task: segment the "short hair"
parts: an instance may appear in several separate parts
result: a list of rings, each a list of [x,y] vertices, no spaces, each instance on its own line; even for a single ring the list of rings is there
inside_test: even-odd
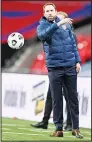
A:
[[[52,5],[55,9],[56,11],[56,7],[54,3],[47,3],[43,5],[43,12],[44,10],[47,5]]]
[[[57,15],[60,14],[64,16],[66,17],[64,18],[68,18],[68,14],[62,11],[57,12]]]

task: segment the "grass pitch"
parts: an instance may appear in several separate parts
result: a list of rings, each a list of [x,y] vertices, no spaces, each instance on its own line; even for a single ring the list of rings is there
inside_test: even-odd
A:
[[[6,140],[10,142],[10,141],[14,142],[12,141],[38,141],[36,142],[41,141],[71,141],[69,142],[74,141],[72,142],[79,141],[91,141],[91,130],[89,129],[84,129],[82,128],[80,129],[82,134],[84,135],[84,139],[79,139],[75,137],[73,137],[69,131],[64,131],[64,136],[63,138],[59,137],[50,137],[50,135],[55,129],[54,125],[53,124],[49,124],[49,126],[47,130],[43,129],[37,129],[30,126],[30,124],[34,124],[35,122],[23,120],[17,119],[2,118],[2,141],[5,141]]]

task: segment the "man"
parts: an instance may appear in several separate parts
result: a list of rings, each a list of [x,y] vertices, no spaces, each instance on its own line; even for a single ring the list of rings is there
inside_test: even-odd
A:
[[[79,106],[77,90],[77,74],[80,70],[80,58],[77,50],[76,45],[75,39],[71,31],[71,26],[67,25],[67,23],[71,24],[72,23],[72,19],[68,18],[61,20],[55,15],[57,14],[56,7],[53,3],[48,3],[43,6],[44,15],[41,20],[40,19],[39,25],[37,28],[37,34],[39,38],[42,42],[44,46],[44,50],[48,72],[49,79],[51,92],[53,109],[53,120],[56,127],[56,129],[54,133],[50,136],[61,137],[63,137],[63,102],[62,89],[63,81],[68,91],[68,97],[70,108],[72,120],[72,125],[73,130],[72,131],[72,135],[77,137],[78,138],[82,138],[84,137],[80,134],[79,127]]]
[[[68,14],[62,11],[58,11],[60,12],[57,12],[57,17],[61,20],[67,18],[68,18]]]
[[[45,107],[44,116],[41,122],[39,122],[36,124],[31,124],[32,127],[39,128],[47,129],[48,127],[48,121],[49,121],[52,109],[52,102],[51,93],[50,86],[49,84],[48,93],[47,91],[47,96],[45,104]],[[71,131],[72,129],[72,124],[70,111],[69,104],[67,96],[67,91],[65,86],[63,86],[63,96],[64,96],[66,101],[67,115],[67,119],[66,124],[64,128],[64,130],[66,130]]]
[[[45,104],[45,108],[44,115],[42,121],[37,123],[38,124],[31,124],[32,127],[39,128],[47,129],[48,125],[48,121],[49,121],[52,109],[52,102],[51,93],[50,86],[49,84],[48,93],[47,91],[47,96]],[[66,130],[71,131],[72,129],[72,125],[70,111],[68,101],[67,95],[67,91],[65,86],[63,86],[63,94],[65,98],[66,102],[67,115],[67,119],[66,124],[64,128],[64,130]],[[68,16],[65,12],[59,11],[61,12],[57,12],[57,16],[61,19],[67,18]]]

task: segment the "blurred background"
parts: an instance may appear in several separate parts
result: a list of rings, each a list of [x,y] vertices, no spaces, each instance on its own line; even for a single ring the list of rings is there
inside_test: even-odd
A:
[[[23,121],[12,121],[6,118],[13,118],[14,120],[18,118],[33,121],[41,121],[44,113],[44,106],[48,88],[48,78],[47,73],[48,75],[47,69],[45,65],[45,62],[43,50],[43,46],[37,37],[36,32],[36,28],[43,13],[42,6],[48,1],[10,1],[6,0],[6,1],[2,0],[2,22],[1,53],[1,58],[2,80],[2,114],[3,120],[4,126],[7,125],[11,127],[12,123],[16,124],[17,127],[18,128],[17,123],[21,124]],[[81,59],[81,71],[78,75],[78,91],[80,107],[80,127],[87,128],[91,128],[91,58],[92,60],[91,51],[91,23],[92,19],[91,14],[91,10],[92,6],[90,1],[53,1],[57,8],[57,11],[63,11],[68,14],[70,18],[73,18],[73,26],[76,34],[78,45],[78,49]],[[7,43],[7,37],[13,32],[18,32],[23,35],[25,39],[25,43],[22,48],[18,50],[10,48]],[[12,129],[9,137],[5,134],[9,133],[7,128],[4,129],[2,134],[4,141],[7,137],[7,140],[13,139],[13,134],[11,138]],[[23,126],[25,123],[25,127],[31,123],[29,122],[23,122]],[[88,134],[87,141],[91,135],[90,129]],[[16,139],[23,140],[21,134],[18,139],[16,135]],[[17,129],[16,128],[16,133],[20,131]],[[28,139],[31,140],[32,136]],[[51,119],[52,119],[53,115],[51,115]],[[85,131],[89,131],[86,128]],[[15,131],[13,128],[14,132],[15,134]],[[65,102],[64,107],[65,109]],[[65,114],[64,117],[65,119]],[[25,134],[24,137],[25,139]],[[38,136],[37,139],[38,141]],[[6,133],[5,130],[6,129]],[[15,140],[15,136],[14,139]]]
[[[41,42],[37,39],[36,32],[36,28],[38,24],[39,20],[43,14],[42,7],[46,2],[38,1],[33,2],[31,1],[26,1],[28,2],[22,1],[18,2],[18,1],[13,2],[11,1],[2,1],[2,39],[1,56],[1,60],[2,72],[11,72],[30,73],[43,74],[47,74],[47,70],[45,66],[44,55]],[[91,2],[75,1],[70,1],[66,3],[67,2],[62,1],[53,2],[56,4],[57,10],[58,11],[62,11],[66,12],[69,16],[69,17],[74,19],[73,24],[77,38],[78,44],[78,49],[82,62],[82,72],[78,75],[89,76],[91,75],[91,24]],[[24,47],[18,50],[14,49],[16,50],[10,48],[7,43],[7,39],[10,33],[12,33],[13,32],[19,32],[23,35],[25,39],[25,43]]]

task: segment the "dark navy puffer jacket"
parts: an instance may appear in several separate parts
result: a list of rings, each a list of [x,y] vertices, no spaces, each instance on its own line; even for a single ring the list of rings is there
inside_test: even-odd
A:
[[[44,16],[40,21],[38,26],[37,28],[37,32],[38,38],[42,41],[44,46],[43,47],[45,53],[46,63],[47,67],[64,67],[73,66],[78,62],[80,62],[80,58],[78,53],[77,48],[76,42],[74,36],[73,37],[71,26],[69,24],[65,24],[59,27],[56,23],[47,21],[47,20]],[[58,22],[59,20],[59,19],[57,16],[55,21]]]

